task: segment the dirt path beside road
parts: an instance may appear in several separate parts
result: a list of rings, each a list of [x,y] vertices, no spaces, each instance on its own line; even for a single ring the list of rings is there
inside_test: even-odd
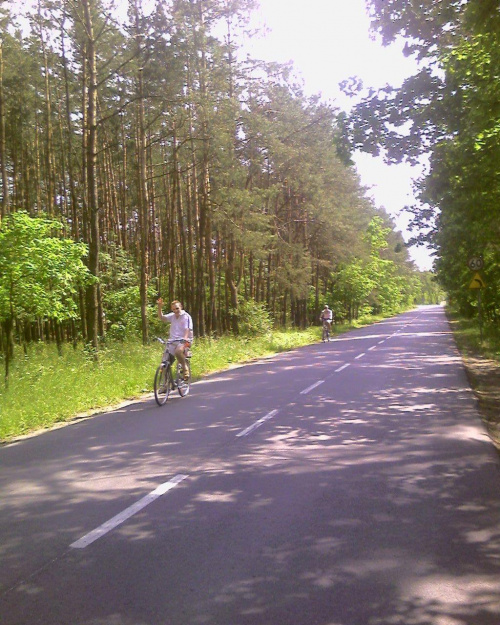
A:
[[[468,378],[472,388],[478,400],[478,404],[481,416],[494,443],[500,453],[500,364],[498,361],[486,359],[478,355],[468,355],[462,354],[462,357]]]

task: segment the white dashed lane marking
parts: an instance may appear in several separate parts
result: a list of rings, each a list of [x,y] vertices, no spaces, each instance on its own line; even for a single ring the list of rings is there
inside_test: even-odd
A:
[[[71,548],[81,549],[86,547],[105,535],[163,495],[174,488],[183,481],[188,478],[188,475],[178,474],[169,481],[159,485],[156,489],[98,527],[70,545]],[[251,425],[238,433],[235,437],[244,437],[249,435],[264,423],[268,421],[278,414],[279,410],[275,409],[256,421]],[[305,395],[324,383],[326,380],[319,380],[300,392],[301,395]],[[334,371],[334,373],[339,373],[349,367],[351,363],[346,363]],[[377,345],[381,345],[389,338],[391,338],[401,331],[401,329],[391,335],[379,341]],[[366,351],[357,355],[354,359],[359,359],[366,355]],[[376,345],[373,345],[366,350],[371,351],[375,349]],[[407,328],[404,325],[402,329]]]
[[[304,395],[310,392],[310,391],[324,383],[324,380],[320,380],[315,383],[311,385],[305,389],[300,392],[300,394]]]
[[[100,526],[70,545],[73,548],[84,548],[97,540],[115,528],[176,486],[188,477],[187,475],[179,474],[169,481],[162,484],[150,493]]]
[[[350,366],[350,363],[347,363],[335,370],[335,374],[336,373],[340,372]]]
[[[250,426],[235,435],[238,437],[242,437],[246,436],[252,432],[265,422],[273,418],[278,412],[277,408],[255,422]]]

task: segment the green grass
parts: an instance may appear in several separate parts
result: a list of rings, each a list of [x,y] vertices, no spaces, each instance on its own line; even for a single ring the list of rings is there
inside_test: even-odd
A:
[[[163,347],[156,342],[144,347],[139,341],[129,341],[103,346],[99,353],[99,361],[95,363],[80,345],[75,349],[69,345],[64,346],[61,357],[54,345],[39,344],[32,345],[26,357],[20,348],[16,348],[15,358],[11,365],[8,389],[0,381],[0,441],[5,442],[40,429],[50,427],[59,422],[69,421],[78,415],[91,413],[126,400],[135,399],[152,390],[155,369],[161,357]],[[302,332],[275,332],[265,337],[248,338],[242,337],[225,337],[221,339],[198,339],[193,346],[192,375],[194,380],[212,372],[259,357],[310,343],[318,340],[318,327]]]
[[[471,355],[480,356],[494,360],[500,361],[500,325],[491,323],[483,323],[482,333],[477,319],[467,319],[458,315],[453,309],[447,309],[446,312],[454,334],[454,336],[460,351],[466,355]]]
[[[90,414],[123,401],[137,398],[152,390],[155,369],[161,357],[162,347],[158,342],[144,347],[139,340],[104,345],[99,352],[99,360],[96,364],[80,345],[76,349],[67,344],[59,357],[55,345],[37,344],[30,347],[27,357],[18,347],[11,367],[8,389],[0,380],[0,442],[6,442],[15,438],[61,422],[69,421],[82,414]],[[226,337],[219,339],[202,338],[197,340],[193,347],[192,374],[194,381],[209,373],[261,357],[319,341],[322,328],[314,327],[303,331],[275,331],[264,337]],[[358,321],[350,325],[337,325],[333,330],[338,333],[379,320],[372,317]]]
[[[155,358],[151,348],[143,348],[139,344],[127,343],[103,349],[97,364],[90,360],[80,346],[75,350],[70,346],[64,346],[62,355],[58,357],[55,345],[33,345],[27,358],[19,350],[12,365],[7,391],[1,383],[0,390],[0,440],[4,441],[14,437],[70,419],[78,414],[92,411],[125,399],[139,396],[154,365]]]

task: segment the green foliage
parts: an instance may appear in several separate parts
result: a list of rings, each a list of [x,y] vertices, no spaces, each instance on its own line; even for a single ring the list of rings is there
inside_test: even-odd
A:
[[[59,222],[47,219],[29,217],[25,212],[11,213],[0,223],[0,320],[48,318],[59,322],[76,317],[78,311],[75,297],[79,287],[89,283],[91,279],[82,259],[87,253],[86,245],[56,236],[63,229]]]
[[[438,282],[435,274],[431,272],[422,272],[416,275],[419,283],[417,293],[415,297],[415,303],[424,305],[429,304],[438,304],[446,300],[446,294]]]
[[[103,294],[103,306],[105,311],[106,333],[106,340],[122,340],[138,336],[141,331],[141,303],[138,273],[133,260],[126,250],[110,245],[110,252],[101,254],[101,270],[100,281]],[[148,289],[148,321],[154,334],[163,334],[163,328],[157,318],[156,299],[155,289],[150,285]]]
[[[379,215],[355,173],[342,132],[346,117],[318,96],[306,97],[290,65],[239,59],[238,42],[255,4],[252,0],[196,2],[185,0],[153,3],[146,19],[140,2],[130,3],[129,12],[110,21],[107,14],[112,2],[91,2],[93,29],[82,23],[84,3],[43,1],[27,10],[26,29],[13,36],[13,16],[2,18],[2,99],[6,141],[2,145],[2,185],[8,184],[11,199],[30,214],[58,214],[75,240],[89,242],[88,266],[99,279],[99,287],[77,295],[70,275],[63,286],[64,267],[55,265],[57,236],[42,245],[49,275],[34,276],[35,269],[26,266],[13,314],[18,322],[37,318],[38,325],[21,323],[14,328],[15,340],[34,336],[60,340],[62,332],[92,340],[93,348],[85,353],[93,359],[101,342],[165,333],[165,327],[156,319],[154,289],[181,299],[194,317],[196,335],[219,335],[230,329],[261,337],[273,326],[306,327],[316,316],[319,294],[332,294],[331,305],[346,311],[345,302],[335,302],[336,279],[356,310],[352,314],[397,308],[407,292],[397,283],[405,273],[406,251],[387,218],[379,224],[370,221]],[[81,137],[93,138],[97,128],[96,164],[81,151]],[[97,88],[97,120],[91,117],[94,71]],[[7,214],[15,208],[5,200],[2,210]],[[19,12],[19,3],[11,3],[12,13]],[[381,284],[375,280],[380,272],[386,276]],[[88,102],[80,95],[89,87]]]
[[[498,174],[500,166],[500,92],[500,16],[497,0],[481,0],[409,3],[404,0],[368,0],[373,28],[380,33],[385,42],[392,42],[401,36],[406,40],[405,51],[422,62],[417,73],[406,80],[400,88],[390,87],[368,93],[354,109],[346,125],[352,146],[373,153],[383,153],[389,161],[417,161],[424,155],[431,165],[417,185],[418,203],[412,207],[414,228],[418,231],[415,240],[430,244],[435,248],[437,276],[442,286],[463,314],[474,314],[477,294],[468,288],[471,277],[467,265],[468,257],[482,255],[485,261],[484,274],[488,287],[483,294],[484,312],[488,320],[498,320],[500,312],[500,267],[498,207],[500,203],[500,180]]]
[[[106,325],[106,335],[109,340],[124,340],[126,336],[136,335],[140,332],[141,324],[140,308],[141,304],[138,283],[138,276],[132,260],[124,249],[112,246],[109,253],[101,254],[101,279]]]
[[[478,354],[484,357],[500,361],[500,328],[497,323],[491,322],[484,323],[481,330],[477,318],[464,317],[458,309],[454,306],[447,306],[447,314],[457,343],[461,352],[467,355],[477,356]]]
[[[366,263],[360,259],[354,259],[342,267],[336,276],[335,300],[332,307],[336,319],[341,320],[348,319],[350,320],[361,315],[367,314],[370,309],[369,301],[369,297],[375,286],[375,284],[366,271]]]
[[[141,327],[140,300],[139,286],[129,286],[116,290],[111,290],[106,292],[103,297],[106,313],[106,318],[107,338],[123,340],[127,335],[130,336],[138,335]]]
[[[102,346],[98,364],[83,346],[73,347],[65,346],[60,355],[53,345],[33,344],[29,350],[27,357],[23,357],[19,349],[13,365],[8,389],[0,387],[0,440],[50,426],[57,422],[68,420],[81,413],[91,412],[100,408],[114,404],[131,397],[138,397],[144,388],[150,388],[159,350],[144,350],[137,340],[121,343],[113,343],[112,347]]]
[[[263,303],[259,303],[252,299],[240,301],[237,312],[239,332],[245,336],[264,336],[270,333],[272,326],[272,320],[270,315]]]
[[[332,308],[337,320],[353,320],[370,313],[376,315],[393,313],[412,305],[418,292],[418,281],[407,267],[387,258],[382,257],[389,247],[388,239],[392,229],[384,226],[384,220],[376,215],[370,222],[363,238],[367,245],[367,255],[363,258],[354,258],[350,261],[341,265],[339,270],[334,277],[335,286],[331,296]]]

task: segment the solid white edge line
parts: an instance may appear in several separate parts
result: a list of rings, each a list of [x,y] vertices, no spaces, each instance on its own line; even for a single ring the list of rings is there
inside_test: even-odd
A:
[[[300,394],[306,394],[313,390],[315,388],[319,386],[324,383],[324,380],[320,380],[300,392]]]
[[[241,437],[246,436],[256,429],[265,422],[273,418],[278,412],[277,408],[255,422],[250,426],[238,433],[235,437]]]
[[[178,474],[169,481],[160,485],[150,493],[118,514],[113,517],[103,524],[70,545],[71,548],[84,548],[94,542],[138,512],[167,492],[172,489],[189,476]]]
[[[339,368],[334,371],[336,372],[340,372],[350,366],[350,363],[347,363],[345,364]]]

